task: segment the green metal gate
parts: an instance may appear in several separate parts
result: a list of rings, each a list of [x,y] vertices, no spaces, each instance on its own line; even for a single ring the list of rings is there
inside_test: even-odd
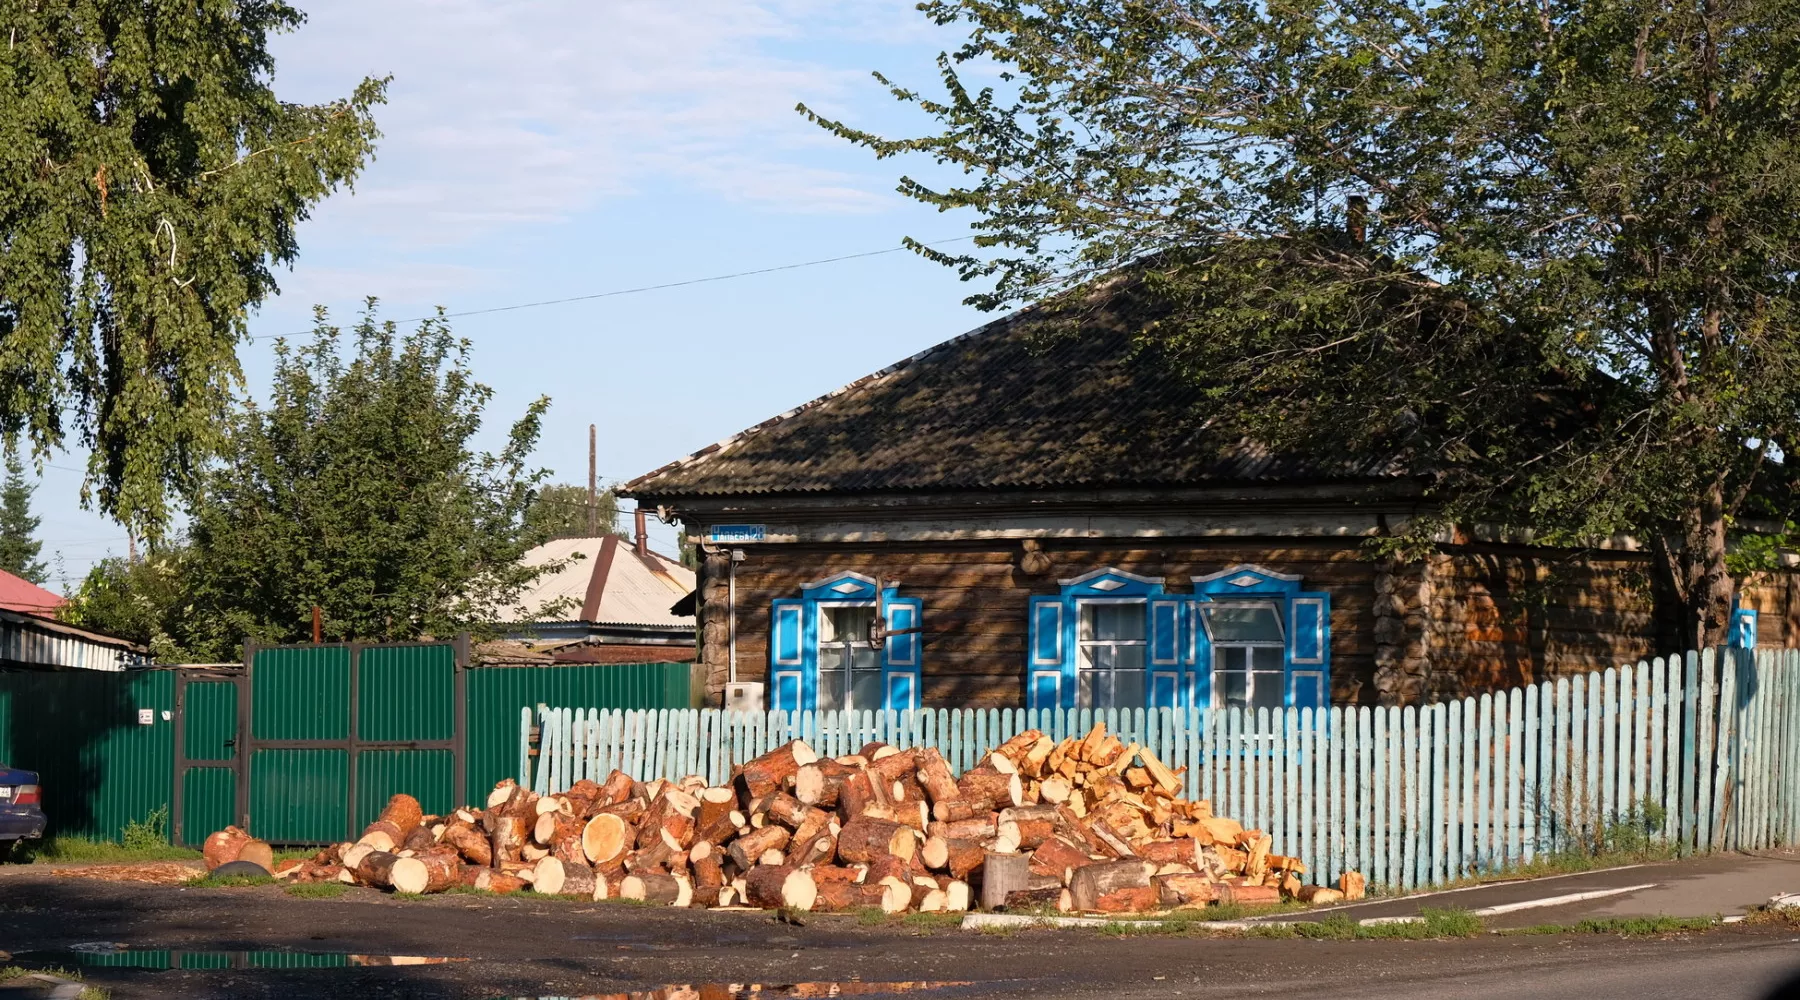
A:
[[[171,839],[176,844],[197,845],[209,833],[235,822],[238,816],[239,724],[238,710],[240,675],[235,672],[202,668],[175,671],[174,692],[175,709],[174,772],[171,807],[172,819]]]
[[[452,810],[464,781],[467,642],[449,644],[336,645],[253,649],[246,659],[246,682],[238,691],[240,715],[250,720],[245,759],[236,776],[240,826],[273,843],[326,843],[349,839],[374,819],[390,796],[403,791],[415,795],[429,814]]]

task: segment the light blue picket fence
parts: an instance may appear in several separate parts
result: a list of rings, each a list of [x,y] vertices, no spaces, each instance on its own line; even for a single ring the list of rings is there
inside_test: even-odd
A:
[[[620,769],[640,780],[702,774],[711,785],[727,782],[734,767],[792,739],[803,739],[824,757],[853,753],[870,741],[937,747],[959,774],[1018,731],[1036,728],[1057,739],[1086,733],[1097,721],[1184,771],[1186,797],[1212,800],[1214,812],[1271,833],[1278,851],[1302,858],[1319,884],[1356,869],[1376,884],[1414,888],[1512,868],[1547,854],[1645,836],[1687,853],[1779,846],[1800,841],[1800,650],[1750,654],[1706,651],[1421,707],[1225,710],[926,710],[903,712],[727,713],[716,710],[595,710],[545,707],[522,711],[519,752],[520,780],[543,794]]]

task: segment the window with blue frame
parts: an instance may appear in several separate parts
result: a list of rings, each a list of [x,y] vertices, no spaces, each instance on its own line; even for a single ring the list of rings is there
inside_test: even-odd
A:
[[[1059,583],[1060,593],[1031,597],[1028,611],[1027,702],[1032,707],[1268,707],[1328,705],[1329,696],[1329,594],[1303,590],[1300,577],[1242,565],[1193,579],[1193,594],[1168,594],[1162,581],[1106,567]]]
[[[912,709],[920,707],[921,633],[922,607],[920,599],[899,597],[895,586],[884,587],[878,600],[875,580],[854,572],[845,572],[803,585],[800,597],[773,600],[771,608],[769,707],[786,711]],[[885,636],[879,644],[870,643],[878,617],[885,614]]]

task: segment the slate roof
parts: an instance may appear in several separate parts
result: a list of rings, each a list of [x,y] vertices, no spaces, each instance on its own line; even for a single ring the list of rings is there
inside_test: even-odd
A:
[[[622,492],[642,500],[711,495],[980,489],[1064,486],[1084,487],[1371,481],[1401,476],[1397,462],[1387,459],[1318,459],[1273,454],[1253,441],[1215,429],[1200,413],[1200,389],[1138,334],[1154,317],[1121,280],[1089,296],[1079,309],[1032,307],[954,338],[630,482]]]
[[[670,608],[695,588],[695,573],[673,559],[653,551],[639,557],[631,541],[612,534],[606,537],[557,539],[529,550],[521,560],[529,567],[556,563],[556,568],[541,574],[517,600],[516,606],[499,616],[506,623],[542,621],[547,606],[561,606],[555,620],[692,630],[696,619],[671,613]]]

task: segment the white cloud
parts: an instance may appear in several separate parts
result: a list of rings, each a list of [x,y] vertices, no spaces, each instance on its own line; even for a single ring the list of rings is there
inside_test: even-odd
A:
[[[850,172],[819,156],[819,132],[792,111],[798,100],[835,107],[852,91],[866,93],[868,65],[828,65],[807,51],[871,41],[887,44],[912,39],[927,27],[906,0],[320,0],[307,5],[309,24],[276,40],[278,93],[309,102],[345,94],[361,76],[394,74],[389,104],[377,112],[385,139],[354,195],[329,199],[317,213],[331,230],[403,245],[462,245],[508,225],[561,220],[652,183],[670,183],[787,212],[867,212],[892,204],[892,176],[882,171]]]

